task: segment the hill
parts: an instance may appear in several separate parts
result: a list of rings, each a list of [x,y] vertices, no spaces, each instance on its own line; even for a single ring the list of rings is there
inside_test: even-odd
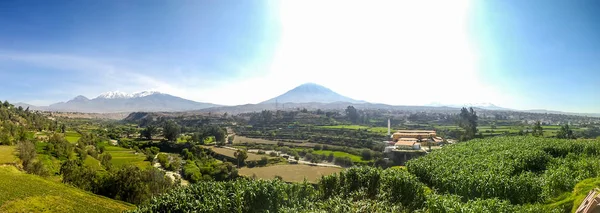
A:
[[[145,92],[130,94],[118,92],[110,92],[104,93],[93,99],[89,99],[84,96],[78,96],[66,102],[61,102],[50,105],[46,107],[33,107],[32,109],[40,110],[66,112],[101,113],[113,113],[124,112],[145,111],[149,112],[168,111],[180,111],[197,110],[206,108],[220,106],[215,104],[192,101],[175,96],[167,94],[156,92],[145,91]],[[30,105],[21,104],[25,106],[32,106]]]
[[[93,194],[82,190],[59,183],[56,183],[37,176],[23,173],[11,166],[0,166],[0,197],[0,212],[121,212],[135,207],[129,204]]]
[[[320,103],[346,102],[355,103],[366,103],[363,101],[358,101],[339,94],[335,92],[330,89],[320,85],[312,83],[307,83],[296,87],[279,96],[260,103],[261,104],[285,103],[309,103],[313,102]]]

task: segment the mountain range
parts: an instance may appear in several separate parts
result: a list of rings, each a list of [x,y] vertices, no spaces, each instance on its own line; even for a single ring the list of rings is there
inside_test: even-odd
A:
[[[433,103],[423,106],[397,106],[373,103],[353,99],[339,94],[326,87],[312,83],[307,83],[296,87],[278,96],[256,104],[249,104],[233,106],[224,106],[210,103],[198,102],[154,91],[147,91],[130,94],[116,91],[103,93],[92,99],[80,95],[66,102],[61,102],[45,106],[35,106],[24,103],[16,103],[17,106],[28,107],[34,110],[68,112],[103,113],[128,112],[164,112],[187,111],[220,112],[238,113],[267,110],[303,108],[312,109],[342,109],[350,105],[360,109],[415,110],[442,111],[455,110],[462,107],[472,107],[487,110],[520,111],[497,106],[491,103],[472,103],[460,105],[447,105],[439,103]],[[600,117],[600,114],[571,113],[543,110],[524,110],[523,112],[593,116]]]
[[[78,96],[66,102],[62,102],[40,107],[21,103],[15,104],[25,107],[29,107],[36,110],[67,112],[105,113],[123,112],[146,111],[150,112],[165,111],[188,111],[220,106],[215,104],[198,102],[181,98],[171,95],[153,91],[147,91],[130,94],[116,91],[104,93],[93,99],[89,99],[84,96]]]

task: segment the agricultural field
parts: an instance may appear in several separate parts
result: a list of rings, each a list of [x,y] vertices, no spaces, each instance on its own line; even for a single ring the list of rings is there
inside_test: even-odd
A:
[[[287,146],[296,146],[309,147],[313,147],[318,144],[314,143],[311,143],[303,141],[293,142],[282,142],[271,140],[256,138],[250,138],[242,136],[237,136],[237,134],[234,138],[233,144],[252,143],[258,144],[262,144],[277,145],[278,143],[282,143]]]
[[[16,162],[18,160],[15,154],[16,150],[16,146],[0,146],[0,164],[8,164]]]
[[[520,130],[527,131],[532,131],[532,126],[520,126],[516,125],[514,126],[496,126],[494,129],[490,126],[480,126],[477,128],[479,133],[480,133],[484,136],[498,136],[503,135],[507,133],[509,134],[516,135]],[[544,137],[552,137],[556,136],[556,133],[560,130],[561,126],[555,125],[545,125],[542,126],[544,133]],[[463,130],[459,127],[454,125],[443,126],[439,125],[433,125],[434,128],[439,130],[443,129],[452,130]],[[584,130],[576,126],[571,126],[571,129],[575,132],[579,132]]]
[[[236,151],[232,149],[224,148],[209,146],[202,146],[203,148],[207,148],[212,150],[216,153],[222,155],[229,156],[227,157],[235,158],[235,156],[234,154]],[[255,161],[262,160],[260,159],[266,155],[259,155],[252,153],[247,153],[248,157],[246,160],[249,161]]]
[[[387,127],[371,127],[359,125],[336,125],[334,126],[317,126],[317,128],[332,129],[345,129],[354,130],[365,129],[371,132],[379,133],[383,135],[386,135],[388,130]]]
[[[340,151],[319,150],[316,150],[312,152],[315,154],[316,154],[328,156],[331,153],[333,153],[334,157],[338,158],[341,157],[349,157],[354,163],[361,162],[369,162],[371,161],[366,161],[361,158],[361,156],[359,156],[344,152]]]
[[[23,173],[11,166],[0,166],[0,197],[0,212],[121,212],[135,207],[129,204],[93,194],[82,190],[59,183],[56,183],[37,176]]]
[[[132,164],[137,166],[143,169],[146,168],[151,167],[150,162],[144,160],[146,159],[145,155],[141,153],[135,154],[135,151],[131,149],[121,148],[123,147],[110,146],[106,145],[108,146],[105,146],[106,152],[111,154],[112,158],[111,162],[112,162],[113,166],[121,166],[127,164]]]
[[[486,139],[479,139],[453,145],[408,162],[406,167],[409,172],[415,175],[428,186],[437,190],[441,193],[449,193],[460,196],[468,200],[497,198],[515,204],[521,204],[526,205],[540,203],[548,203],[550,209],[571,209],[579,204],[571,201],[566,202],[562,199],[565,194],[573,191],[574,187],[587,179],[600,177],[600,140],[569,140],[529,137],[495,137]]]
[[[295,164],[291,164],[287,165],[277,165],[265,167],[259,167],[249,168],[245,167],[238,170],[238,174],[252,178],[255,174],[257,178],[264,179],[272,179],[279,175],[283,180],[287,182],[303,182],[306,177],[307,182],[316,183],[322,176],[340,172],[343,169],[332,167],[324,167],[314,166]]]
[[[80,134],[76,132],[71,131],[67,131],[65,134],[65,138],[68,142],[72,143],[76,143],[79,139],[80,137],[81,139],[81,134]]]

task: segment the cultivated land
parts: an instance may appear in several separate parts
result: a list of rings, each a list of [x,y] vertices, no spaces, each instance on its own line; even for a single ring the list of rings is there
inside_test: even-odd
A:
[[[234,145],[246,143],[264,144],[273,145],[277,145],[278,143],[282,143],[286,146],[290,146],[295,147],[293,146],[304,147],[314,147],[315,145],[319,145],[319,143],[313,143],[304,141],[290,142],[285,141],[283,142],[277,141],[258,138],[250,138],[242,136],[238,136],[236,135],[233,143]],[[327,145],[333,147],[337,147],[334,145]]]
[[[15,155],[15,146],[0,146],[0,164],[8,164],[13,163],[17,161],[17,157]]]
[[[207,148],[212,150],[216,153],[222,155],[229,156],[227,157],[235,158],[234,152],[235,154],[236,150],[224,148],[208,146],[204,146],[202,147]],[[251,153],[247,153],[248,159],[247,157],[246,161],[256,161],[261,160],[262,157],[264,157],[264,155],[259,155]]]
[[[56,183],[37,176],[23,173],[11,166],[0,166],[0,212],[121,212],[135,207],[132,205],[100,196],[59,183]]]
[[[113,166],[118,166],[116,167],[122,166],[128,164],[132,164],[137,166],[143,169],[146,168],[151,167],[150,162],[144,160],[146,159],[145,154],[139,153],[136,155],[134,150],[123,148],[122,147],[110,146],[106,145],[108,146],[105,146],[106,152],[111,154],[112,158],[111,162],[112,162]]]
[[[323,176],[339,172],[343,169],[331,167],[324,167],[304,165],[297,164],[293,165],[289,165],[277,165],[265,167],[259,167],[249,168],[245,167],[238,170],[239,174],[245,176],[251,177],[255,175],[257,178],[264,179],[272,179],[279,175],[283,180],[289,182],[302,182],[306,178],[307,182],[315,183]]]
[[[317,126],[317,128],[334,129],[347,129],[354,130],[365,129],[371,132],[379,133],[383,135],[387,134],[387,127],[371,127],[359,125],[336,125],[332,126]]]
[[[334,157],[338,158],[341,157],[348,157],[354,162],[369,162],[371,161],[366,161],[364,160],[359,156],[344,152],[340,151],[319,150],[318,150],[313,151],[314,154],[326,155],[327,156],[331,153],[333,153]]]
[[[79,139],[80,137],[81,139],[81,134],[80,134],[76,132],[67,131],[65,134],[65,139],[71,143],[76,143]]]

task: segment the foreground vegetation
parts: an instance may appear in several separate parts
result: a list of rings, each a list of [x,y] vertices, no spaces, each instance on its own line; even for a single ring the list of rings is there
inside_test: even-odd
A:
[[[206,211],[247,212],[265,211],[284,212],[404,212],[423,210],[430,212],[570,212],[577,207],[589,190],[600,186],[600,140],[571,140],[530,137],[498,137],[500,138],[479,139],[450,146],[409,162],[406,168],[391,168],[383,170],[371,167],[355,167],[319,179],[314,187],[307,183],[284,184],[279,178],[286,179],[283,175],[273,180],[254,180],[240,179],[228,182],[203,182],[185,189],[179,189],[154,199],[148,204],[140,207],[136,212],[149,212],[170,209],[174,211]],[[282,170],[273,166],[271,178],[275,177],[275,170]],[[201,202],[203,205],[192,205],[187,203]],[[220,200],[221,205],[212,204],[215,200]],[[240,173],[250,176],[244,168]]]
[[[0,212],[120,212],[125,210],[135,208],[132,205],[110,199],[59,183],[54,182],[35,175],[25,174],[11,166],[0,166]]]
[[[423,182],[441,193],[447,193],[459,196],[464,201],[478,199],[498,199],[514,204],[550,203],[562,194],[571,192],[577,183],[586,179],[600,177],[600,140],[572,140],[550,139],[531,137],[500,137],[481,140],[475,140],[451,146],[412,161],[407,164],[408,171],[415,175]],[[554,207],[560,209],[572,209],[573,202]]]

